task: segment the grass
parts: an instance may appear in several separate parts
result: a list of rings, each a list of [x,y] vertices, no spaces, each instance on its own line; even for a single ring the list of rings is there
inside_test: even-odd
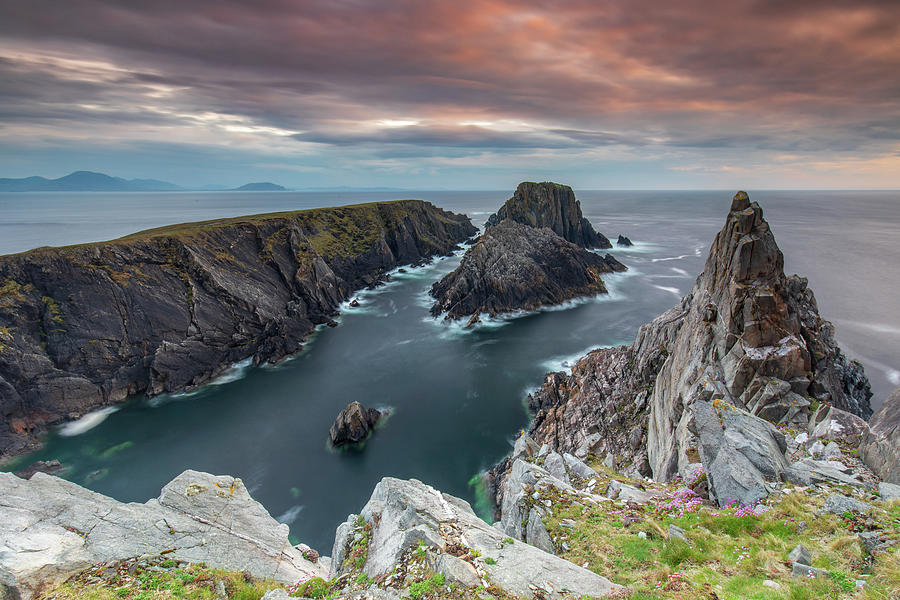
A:
[[[155,565],[144,565],[131,572],[125,562],[109,569],[98,569],[85,572],[55,589],[39,596],[40,600],[211,600],[218,598],[217,589],[224,589],[229,600],[259,600],[268,590],[280,587],[276,582],[256,580],[246,574],[210,568],[203,564],[179,565],[174,560],[164,560]]]
[[[862,598],[876,600],[900,598],[900,547],[881,553],[875,562],[865,556],[856,533],[876,527],[884,530],[892,540],[900,538],[900,503],[878,505],[872,515],[816,516],[815,511],[822,506],[827,493],[795,492],[773,496],[766,507],[757,512],[737,508],[721,509],[707,505],[692,507],[682,512],[683,505],[667,505],[677,487],[673,485],[651,484],[671,495],[658,504],[643,506],[633,504],[622,506],[607,502],[598,505],[550,489],[541,494],[552,502],[552,514],[545,519],[548,531],[557,548],[569,548],[559,555],[634,590],[631,598],[662,599],[779,600],[810,598]],[[826,570],[830,577],[813,580],[793,578],[787,555],[799,543],[811,550],[813,566]],[[683,528],[691,544],[667,536],[670,523]],[[866,589],[860,594],[856,593],[856,579],[867,579]],[[575,521],[575,528],[561,527],[562,519]],[[779,588],[763,585],[766,580],[775,581]],[[608,480],[603,474],[597,479]]]

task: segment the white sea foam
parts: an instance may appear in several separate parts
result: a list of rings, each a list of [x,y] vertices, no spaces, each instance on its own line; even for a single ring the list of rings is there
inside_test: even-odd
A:
[[[112,407],[107,407],[91,412],[83,416],[79,419],[70,423],[63,425],[58,432],[61,437],[72,437],[82,434],[99,425],[111,414],[118,411],[118,408]]]
[[[681,299],[682,295],[678,288],[662,286],[654,284],[650,284],[656,288],[668,292],[674,295]]]
[[[690,275],[686,270],[675,267],[671,267],[671,270],[676,273],[684,277],[690,277]]]
[[[895,386],[900,386],[900,371],[893,369],[887,369],[886,374],[887,379]]]
[[[680,260],[694,256],[700,254],[683,254],[678,256],[670,257],[664,257],[651,259],[652,263],[660,262]]]
[[[282,514],[275,519],[280,523],[289,525],[295,522],[298,517],[303,509],[303,505],[296,505],[291,507]]]
[[[233,364],[219,376],[213,380],[209,382],[209,385],[222,385],[236,381],[246,376],[246,373],[251,366],[253,361],[252,357],[248,357],[248,358]]]
[[[610,252],[614,254],[617,253],[640,254],[650,253],[658,251],[660,248],[659,244],[637,241],[639,242],[633,242],[633,246],[619,246],[614,243],[613,248],[594,250],[599,253],[603,253]]]

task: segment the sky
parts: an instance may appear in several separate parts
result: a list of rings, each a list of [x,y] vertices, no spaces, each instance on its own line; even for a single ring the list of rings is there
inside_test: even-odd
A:
[[[289,187],[384,186],[418,189],[511,189],[519,181],[552,179],[583,189],[833,189],[900,188],[900,2],[857,0],[589,0],[518,2],[499,0],[260,0],[241,2],[226,0],[0,0],[0,177],[61,176],[83,168],[128,178],[159,178],[187,186],[272,181]]]

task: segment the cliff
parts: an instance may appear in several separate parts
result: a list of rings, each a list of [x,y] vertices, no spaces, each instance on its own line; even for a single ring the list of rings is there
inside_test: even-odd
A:
[[[580,205],[571,187],[551,182],[522,182],[518,186],[513,196],[494,214],[490,216],[486,224],[488,228],[499,225],[505,218],[536,228],[547,227],[563,238],[583,248],[612,248],[611,244],[607,238],[594,230],[589,221],[583,217]]]
[[[114,241],[32,251],[0,258],[0,455],[23,451],[50,425],[141,392],[153,395],[202,384],[232,363],[251,357],[257,363],[276,361],[298,351],[316,325],[330,322],[339,304],[355,289],[376,283],[383,273],[399,265],[447,254],[476,231],[466,216],[446,212],[420,200],[400,201],[260,215],[165,227],[135,234]]]
[[[594,351],[578,361],[570,374],[549,374],[542,388],[528,398],[535,417],[529,430],[538,442],[583,457],[593,452],[624,471],[666,481],[677,475],[688,480],[701,464],[713,484],[710,495],[722,502],[736,497],[747,504],[765,495],[767,481],[801,477],[786,456],[789,444],[772,424],[801,429],[808,427],[811,403],[827,403],[840,410],[867,418],[871,414],[869,385],[860,363],[847,358],[834,341],[832,325],[819,316],[814,296],[803,277],[784,275],[782,255],[760,207],[741,191],[734,198],[723,228],[715,238],[703,271],[689,294],[678,305],[641,328],[633,345]]]
[[[453,319],[484,313],[493,315],[518,310],[532,310],[541,306],[557,304],[573,298],[607,292],[600,274],[627,269],[609,254],[604,257],[584,249],[566,240],[547,228],[538,229],[506,219],[497,226],[490,227],[466,253],[458,268],[433,285],[430,293],[436,300],[430,312],[435,316],[446,312],[446,318]]]

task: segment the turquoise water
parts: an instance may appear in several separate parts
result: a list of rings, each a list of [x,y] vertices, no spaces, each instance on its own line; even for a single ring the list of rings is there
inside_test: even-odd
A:
[[[549,370],[560,370],[589,348],[631,342],[639,326],[674,304],[690,289],[730,203],[731,192],[578,192],[586,215],[609,238],[625,233],[637,246],[612,252],[631,270],[606,277],[611,294],[559,308],[497,321],[470,332],[428,316],[429,285],[458,265],[459,255],[395,276],[392,284],[360,295],[361,307],[342,311],[339,328],[320,330],[300,355],[272,369],[237,365],[227,376],[193,394],[133,399],[92,428],[69,427],[51,434],[44,449],[24,460],[57,458],[68,468],[65,477],[125,501],[144,501],[185,467],[241,476],[255,496],[300,539],[328,555],[336,525],[366,501],[375,483],[383,476],[415,477],[473,502],[477,499],[469,480],[509,452],[511,439],[529,420],[522,401]],[[894,241],[900,238],[900,193],[750,192],[763,206],[786,257],[787,270],[809,276],[823,315],[834,321],[843,347],[864,360],[879,400],[899,382],[900,322],[896,307],[900,267]],[[397,193],[0,194],[0,251],[14,251],[36,246],[103,239],[172,222],[395,198]],[[392,408],[391,416],[360,451],[333,452],[327,448],[327,430],[336,414],[353,399],[369,406]],[[468,213],[479,226],[509,195],[502,192],[411,192],[402,196],[423,198],[445,208]]]

